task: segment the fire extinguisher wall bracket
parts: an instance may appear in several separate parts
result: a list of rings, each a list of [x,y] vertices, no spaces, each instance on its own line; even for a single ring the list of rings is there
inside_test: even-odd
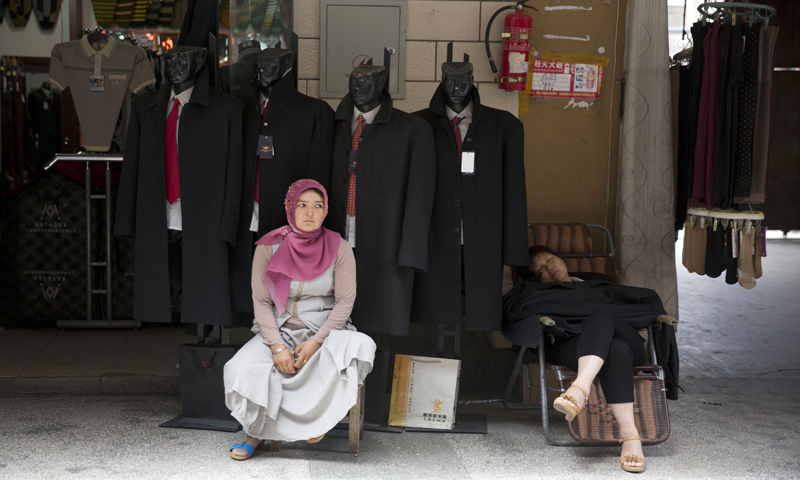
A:
[[[537,11],[538,10],[525,4],[528,0],[520,0],[513,6],[506,6],[499,9],[493,14],[488,23],[485,35],[485,46],[492,71],[496,74],[498,70],[493,60],[489,44],[489,35],[493,21],[504,10],[512,9],[516,11],[505,17],[502,38],[502,59],[499,80],[499,88],[507,90],[522,90],[526,89],[530,49],[530,40],[532,25],[532,18],[523,12],[524,7]]]

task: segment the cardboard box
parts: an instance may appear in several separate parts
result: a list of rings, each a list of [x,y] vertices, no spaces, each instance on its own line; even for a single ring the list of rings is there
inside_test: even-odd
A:
[[[521,398],[523,404],[536,404],[540,403],[539,372],[539,366],[537,362],[529,365],[523,365],[519,373],[517,383],[519,390],[519,398]],[[555,373],[552,369],[548,368],[545,371],[546,385],[548,389],[547,395],[549,405],[560,395],[559,386]],[[525,369],[528,369],[531,387],[529,389],[525,376]]]
[[[485,332],[486,337],[489,342],[493,348],[500,349],[507,349],[512,347],[512,343],[505,338],[500,331],[494,331],[492,332]]]

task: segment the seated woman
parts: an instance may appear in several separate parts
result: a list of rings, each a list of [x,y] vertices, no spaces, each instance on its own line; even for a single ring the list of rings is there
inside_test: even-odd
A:
[[[256,242],[252,273],[252,285],[255,317],[253,331],[257,334],[223,367],[226,404],[247,434],[243,442],[231,446],[230,456],[238,461],[248,459],[263,439],[316,443],[345,416],[357,400],[358,388],[372,368],[376,346],[370,337],[356,331],[349,319],[356,295],[356,267],[351,245],[337,234],[321,226],[328,209],[328,199],[324,188],[316,181],[303,179],[290,186],[285,202],[289,225],[272,231]]]
[[[645,327],[655,319],[671,324],[675,321],[666,315],[659,297],[653,290],[617,285],[605,280],[582,280],[569,274],[564,261],[551,249],[540,245],[530,249],[532,278],[518,284],[507,296],[503,334],[512,342],[534,348],[539,347],[540,325],[519,321],[533,317],[548,325],[544,331],[551,336],[544,341],[545,355],[550,362],[565,366],[577,372],[577,377],[567,391],[554,401],[554,408],[571,421],[583,408],[595,377],[599,378],[606,399],[618,424],[622,454],[620,460],[623,470],[637,473],[644,469],[642,446],[634,420],[633,401],[633,368],[645,362],[644,340],[635,329]],[[675,352],[673,368],[677,374],[677,356]],[[670,326],[661,330],[672,332],[672,344],[675,335]],[[669,379],[673,375],[665,368]]]

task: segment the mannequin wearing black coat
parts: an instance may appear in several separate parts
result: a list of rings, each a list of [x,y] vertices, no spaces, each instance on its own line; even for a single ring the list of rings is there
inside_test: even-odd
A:
[[[416,274],[412,315],[415,322],[430,323],[460,324],[462,312],[462,224],[463,228],[463,274],[466,299],[466,329],[474,331],[495,331],[501,329],[502,309],[502,265],[528,265],[527,224],[527,207],[524,162],[524,135],[522,123],[508,112],[481,105],[477,87],[473,86],[471,95],[473,107],[472,122],[463,141],[462,151],[475,151],[475,175],[462,175],[453,127],[447,116],[443,89],[441,84],[433,96],[428,109],[414,112],[432,127],[436,144],[436,189],[429,245],[429,264],[427,274]]]
[[[221,325],[230,325],[232,315],[230,294],[228,252],[236,242],[241,196],[242,174],[242,103],[233,97],[210,88],[207,67],[203,67],[195,82],[191,98],[181,112],[178,133],[182,219],[182,322]],[[170,283],[168,268],[168,239],[165,192],[165,155],[166,109],[173,85],[167,82],[161,89],[144,93],[134,99],[123,162],[117,204],[114,235],[135,240],[134,319],[151,322],[171,322]]]
[[[334,130],[334,112],[326,102],[303,95],[295,89],[294,75],[291,71],[279,80],[269,92],[269,104],[262,121],[258,87],[253,84],[250,93],[237,97],[245,103],[244,118],[244,165],[242,199],[238,230],[239,241],[231,256],[232,290],[234,309],[240,312],[254,312],[250,282],[253,253],[253,234],[249,230],[254,208],[254,192],[256,161],[260,161],[259,176],[259,222],[257,239],[272,230],[286,224],[286,215],[283,202],[289,186],[298,179],[309,178],[316,180],[327,188],[329,184]],[[273,136],[274,158],[257,160],[256,153],[260,135]]]
[[[408,335],[412,291],[415,272],[424,272],[427,268],[428,236],[435,185],[436,165],[433,136],[429,125],[420,118],[393,108],[391,95],[383,89],[380,109],[372,122],[364,127],[358,152],[356,194],[357,241],[355,249],[359,290],[351,317],[359,329],[371,333],[394,335]],[[349,180],[349,155],[351,144],[351,122],[354,110],[354,99],[349,94],[343,98],[337,110],[331,179],[328,227],[344,235],[347,218],[346,210]]]

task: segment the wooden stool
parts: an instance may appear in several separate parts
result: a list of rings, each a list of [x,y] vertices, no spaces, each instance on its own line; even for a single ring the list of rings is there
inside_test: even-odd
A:
[[[338,422],[340,424],[349,424],[349,445],[348,452],[357,456],[359,452],[360,439],[363,437],[364,427],[364,396],[365,388],[363,383],[358,389],[357,402],[350,410],[347,416]],[[281,451],[281,442],[272,440],[270,442],[270,451]]]

